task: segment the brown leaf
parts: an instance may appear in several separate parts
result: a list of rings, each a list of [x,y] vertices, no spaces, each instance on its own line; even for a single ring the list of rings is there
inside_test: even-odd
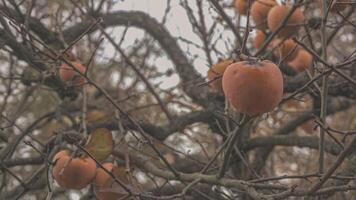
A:
[[[105,159],[112,153],[114,146],[114,142],[112,136],[112,134],[108,129],[104,128],[100,128],[93,130],[90,134],[90,136],[89,141],[85,148],[87,151],[99,161],[101,161]]]

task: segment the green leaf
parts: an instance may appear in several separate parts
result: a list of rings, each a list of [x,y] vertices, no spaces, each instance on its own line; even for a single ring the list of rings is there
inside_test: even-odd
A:
[[[97,128],[99,129],[94,129],[90,134],[89,142],[88,143],[85,148],[96,160],[101,161],[105,160],[112,152],[114,147],[114,142],[112,136],[112,134],[108,129],[104,128]]]

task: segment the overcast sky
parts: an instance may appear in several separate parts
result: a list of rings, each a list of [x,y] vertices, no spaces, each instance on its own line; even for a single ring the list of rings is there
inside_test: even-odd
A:
[[[173,36],[186,38],[199,44],[201,44],[200,39],[193,32],[185,10],[180,6],[178,0],[171,0],[171,9],[169,13],[167,21],[165,24],[166,27]],[[118,2],[114,9],[114,10],[141,11],[147,13],[152,17],[161,22],[167,7],[167,0],[126,0],[122,2]],[[179,43],[183,50],[184,51],[189,51],[197,56],[193,64],[198,72],[205,76],[209,68],[206,57],[203,51],[198,49],[193,46],[180,41]],[[122,45],[131,45],[135,39],[143,37],[144,32],[133,28],[132,27],[131,32],[127,33],[126,42]],[[154,60],[155,64],[160,67],[157,69],[162,72],[167,70],[169,68],[173,68],[172,64],[167,57],[161,57]],[[173,77],[157,80],[157,82],[162,82],[161,87],[165,89],[176,85],[179,81],[178,75],[171,76]],[[204,11],[206,14],[206,24],[208,28],[213,23],[213,19],[210,17],[210,13],[216,14],[212,9],[209,10],[209,5],[207,1],[203,1]],[[222,27],[217,27],[216,29],[217,37],[223,30],[225,36],[230,38],[233,42],[232,32],[228,31],[224,31]],[[222,39],[217,45],[222,52],[227,49]],[[122,28],[116,28],[117,35],[117,39],[121,36]],[[191,1],[193,10],[195,10],[195,1]],[[213,61],[218,61],[216,55],[212,55]],[[234,15],[232,8],[231,11],[226,10],[230,15]],[[113,47],[106,52],[114,51]]]

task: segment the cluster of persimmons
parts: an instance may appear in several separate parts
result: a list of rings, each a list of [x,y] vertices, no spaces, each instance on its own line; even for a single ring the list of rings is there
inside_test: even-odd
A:
[[[54,165],[52,169],[52,173],[53,177],[60,186],[69,189],[83,189],[91,183],[93,184],[96,197],[100,200],[115,200],[125,195],[117,192],[113,191],[114,180],[110,174],[106,172],[103,168],[97,166],[96,162],[92,158],[85,156],[80,156],[76,157],[71,155],[71,153],[67,150],[62,150],[57,153],[54,157]],[[112,163],[108,162],[101,165],[108,171],[111,172],[116,166]]]
[[[103,168],[110,172],[115,168],[119,168],[110,162],[104,163],[103,162],[102,167],[98,167],[96,162],[90,157],[82,155],[78,156],[68,150],[61,150],[53,158],[54,163],[52,169],[52,174],[55,181],[62,187],[68,189],[82,189],[92,183],[94,187],[94,191],[98,200],[115,200],[123,197],[125,195],[114,191],[113,186],[115,181],[112,177],[112,174],[107,173]],[[69,52],[62,55],[65,60],[59,68],[59,76],[66,86],[71,87],[78,92],[82,88],[86,80],[83,75],[86,71],[86,67],[71,53]],[[66,63],[70,63],[70,66]]]
[[[63,61],[62,65],[59,68],[59,76],[60,78],[67,86],[72,87],[76,90],[79,91],[85,83],[86,78],[77,72],[79,72],[83,74],[86,72],[86,67],[75,57],[73,53],[69,52],[65,52],[63,55],[63,59],[67,62]],[[72,64],[70,65],[69,66],[66,62]]]
[[[269,60],[263,60],[249,57],[244,60],[241,58],[223,60],[212,66],[208,72],[208,77],[211,87],[217,91],[222,91],[227,99],[238,112],[252,116],[272,111],[282,100],[283,92],[283,76],[278,66]],[[274,33],[274,37],[268,45],[266,49],[272,53],[276,60],[285,63],[296,72],[301,72],[307,69],[313,65],[313,55],[293,40],[292,38],[298,34],[299,30],[305,23],[305,18],[301,9],[288,4],[280,4],[275,0],[245,0],[235,0],[234,6],[238,14],[251,17],[256,29],[256,35],[253,41],[253,46],[257,49],[262,48],[265,44],[267,38]],[[348,1],[334,1],[330,8],[331,12],[342,11],[347,5]]]
[[[283,94],[283,76],[278,66],[271,61],[251,57],[244,60],[240,58],[238,60],[230,59],[223,60],[212,66],[208,72],[208,78],[213,89],[217,91],[223,92],[236,111],[252,116],[268,112],[274,109],[281,101]],[[295,42],[292,37],[296,35],[303,24],[305,19],[302,11],[299,7],[290,14],[292,6],[285,4],[279,4],[274,0],[251,0],[249,4],[247,0],[235,0],[235,9],[241,15],[246,15],[248,12],[254,23],[257,30],[256,36],[253,41],[253,44],[256,49],[260,49],[264,44],[268,36],[274,32],[278,31],[275,38],[270,43],[267,50],[271,51],[277,60],[284,61],[293,69],[298,72],[302,72],[313,65],[313,56],[306,50]],[[52,169],[52,173],[53,177],[60,186],[69,189],[81,189],[93,183],[95,193],[98,199],[104,200],[118,199],[123,194],[115,193],[110,189],[114,181],[111,174],[107,173],[102,167],[98,167],[96,162],[92,158],[85,156],[75,156],[67,150],[61,150],[54,157],[54,165]],[[72,86],[75,90],[79,90],[85,82],[85,78],[80,73],[85,74],[86,68],[73,56],[69,54],[63,58],[72,65],[70,66],[64,62],[59,69],[59,76],[62,81]],[[341,11],[347,6],[345,2],[350,2],[344,0],[343,3],[336,1],[331,5],[331,11]],[[107,171],[111,172],[115,167],[113,163],[105,163],[102,165]]]

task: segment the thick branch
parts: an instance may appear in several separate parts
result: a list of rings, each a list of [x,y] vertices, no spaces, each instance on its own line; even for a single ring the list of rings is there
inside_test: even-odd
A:
[[[268,147],[279,146],[304,147],[314,149],[318,149],[318,145],[319,139],[318,137],[305,136],[283,135],[275,135],[273,136],[259,137],[251,139],[243,146],[243,149],[247,151],[253,149],[257,147]],[[325,141],[325,151],[330,153],[334,155],[338,155],[340,153],[341,149],[335,144],[329,141]]]
[[[9,167],[21,166],[28,165],[39,165],[43,164],[44,160],[44,158],[40,156],[37,157],[23,158],[8,159],[3,161],[4,166]]]
[[[190,113],[177,117],[173,119],[168,123],[164,125],[160,126],[158,126],[148,123],[140,123],[141,128],[147,133],[156,139],[160,140],[164,140],[165,139],[170,135],[178,131],[183,130],[186,126],[199,122],[211,124],[214,120],[214,113],[208,110],[203,110],[205,111],[199,111]],[[100,124],[96,124],[90,127],[91,128],[105,127],[112,130],[117,130],[118,128],[117,121],[112,121],[112,122]],[[130,123],[126,121],[125,120],[124,125],[128,128],[130,128],[135,130],[135,126]]]
[[[334,96],[341,96],[353,99],[356,99],[356,87],[348,82],[347,81],[343,81],[337,78],[333,78],[335,79],[330,79],[329,94],[329,95]],[[287,93],[291,93],[302,87],[310,80],[307,74],[305,73],[301,73],[293,77],[288,77],[284,85],[284,92]],[[315,82],[320,84],[321,82],[321,78],[320,80],[316,80]],[[300,91],[301,93],[307,91],[308,88],[303,89],[305,90]],[[352,68],[356,67],[356,66],[350,66],[350,68]],[[311,86],[308,87],[312,87],[312,84]]]
[[[195,100],[197,100],[201,103],[205,99],[207,98],[208,88],[202,87],[197,88],[196,85],[197,81],[201,80],[202,78],[196,71],[178,44],[176,40],[161,23],[144,12],[134,11],[126,12],[128,11],[120,11],[112,13],[103,15],[96,16],[103,18],[102,27],[123,26],[131,26],[143,29],[156,39],[168,55],[174,64],[177,71],[179,75],[183,82],[182,86],[185,92],[191,97]],[[72,41],[85,31],[86,27],[92,23],[87,21],[75,25],[69,28],[64,31],[64,37],[67,42]]]
[[[41,38],[41,40],[47,44],[51,44],[59,48],[63,48],[64,46],[62,42],[58,39],[58,35],[45,27],[45,26],[41,21],[36,18],[32,17],[27,17],[29,28]],[[0,5],[0,10],[2,11],[15,20],[20,23],[24,24],[25,22],[23,17],[19,15],[19,13],[12,9],[7,7],[1,6]]]
[[[316,114],[320,111],[316,110],[310,112],[304,113],[295,118],[288,122],[283,126],[275,131],[272,135],[276,136],[281,135],[287,135],[297,128],[298,126],[307,121],[313,118],[313,114]],[[253,164],[254,169],[258,172],[259,171],[264,167],[264,163],[265,163],[269,155],[272,151],[274,147],[273,145],[271,146],[259,146],[263,148],[261,148],[256,151],[258,151],[256,155],[258,155],[255,160]],[[350,107],[351,105],[351,101],[344,99],[341,98],[340,100],[335,99],[329,104],[328,113],[328,114],[332,114],[339,111],[344,110]]]

